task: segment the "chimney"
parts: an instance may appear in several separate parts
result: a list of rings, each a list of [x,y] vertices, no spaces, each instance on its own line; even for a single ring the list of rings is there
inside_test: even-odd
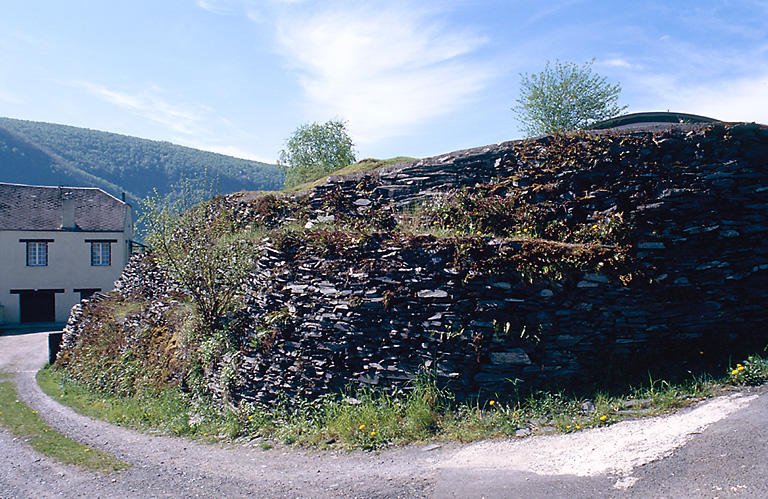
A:
[[[67,191],[62,193],[61,197],[62,199],[62,229],[76,229],[75,220],[75,201],[71,192]]]

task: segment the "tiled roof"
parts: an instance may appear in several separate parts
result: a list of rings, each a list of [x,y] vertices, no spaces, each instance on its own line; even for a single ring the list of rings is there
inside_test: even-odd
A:
[[[75,230],[92,231],[123,231],[126,217],[127,204],[97,188],[36,186],[16,184],[0,183],[0,230],[61,230],[63,219],[63,199],[73,199]]]

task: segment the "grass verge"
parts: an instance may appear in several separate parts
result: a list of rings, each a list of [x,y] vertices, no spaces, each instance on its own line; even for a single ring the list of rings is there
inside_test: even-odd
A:
[[[33,410],[25,403],[19,400],[14,383],[9,379],[7,374],[0,373],[0,424],[9,430],[11,434],[25,442],[38,452],[67,464],[73,464],[89,470],[106,472],[117,471],[127,468],[128,464],[121,461],[111,454],[89,447],[81,443],[66,437],[49,426],[39,417],[38,412]]]
[[[222,411],[215,407],[194,401],[186,394],[174,389],[146,389],[133,396],[125,396],[96,392],[74,381],[69,380],[61,373],[45,367],[37,373],[37,380],[40,387],[48,396],[86,416],[105,420],[111,423],[144,431],[158,432],[172,435],[198,437],[205,440],[215,440],[214,436],[234,437],[239,431],[236,415],[230,411]]]
[[[596,393],[589,397],[574,397],[558,392],[538,392],[506,402],[495,400],[471,403],[454,401],[448,392],[440,390],[428,379],[422,379],[410,390],[390,394],[374,391],[363,391],[352,395],[322,398],[317,400],[283,399],[272,405],[242,404],[238,411],[218,408],[212,404],[195,401],[186,394],[171,389],[142,392],[132,397],[122,397],[94,392],[65,378],[62,373],[42,369],[37,378],[46,393],[81,413],[139,429],[193,437],[211,441],[250,441],[266,450],[276,444],[327,447],[378,449],[391,445],[428,441],[455,441],[466,442],[492,438],[525,436],[544,433],[567,433],[583,429],[609,425],[626,419],[663,414],[733,389],[734,385],[759,384],[768,380],[768,359],[753,356],[729,370],[729,374],[721,378],[693,377],[688,382],[672,383],[661,380],[651,380],[643,387],[631,388],[621,395]]]

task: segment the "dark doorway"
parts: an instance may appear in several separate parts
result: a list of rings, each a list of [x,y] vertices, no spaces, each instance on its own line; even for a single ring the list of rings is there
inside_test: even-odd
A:
[[[55,290],[40,290],[38,291],[26,291],[19,293],[20,297],[20,308],[21,316],[20,318],[22,323],[37,322],[55,322]]]

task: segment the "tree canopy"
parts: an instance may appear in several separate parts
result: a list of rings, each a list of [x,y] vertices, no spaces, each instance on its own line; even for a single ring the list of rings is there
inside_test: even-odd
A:
[[[173,190],[173,184],[184,178],[208,177],[217,181],[217,192],[224,193],[245,190],[279,190],[283,183],[283,175],[277,165],[241,159],[164,142],[57,124],[0,118],[0,181],[52,185],[92,186],[101,188],[118,197],[124,192],[133,204],[156,191],[163,196]]]
[[[556,61],[553,65],[548,61],[541,72],[532,74],[522,73],[520,96],[516,104],[512,109],[518,113],[518,118],[522,124],[522,130],[529,136],[562,132],[585,128],[595,122],[613,117],[624,111],[626,106],[618,106],[618,97],[621,91],[620,85],[607,82],[606,78],[592,72],[593,59],[581,65],[573,63]]]
[[[330,120],[322,124],[314,122],[299,126],[287,140],[285,149],[280,151],[278,161],[286,176],[285,187],[290,187],[305,182],[309,182],[349,165],[355,161],[355,155],[354,144],[346,129],[346,123],[340,120]]]

